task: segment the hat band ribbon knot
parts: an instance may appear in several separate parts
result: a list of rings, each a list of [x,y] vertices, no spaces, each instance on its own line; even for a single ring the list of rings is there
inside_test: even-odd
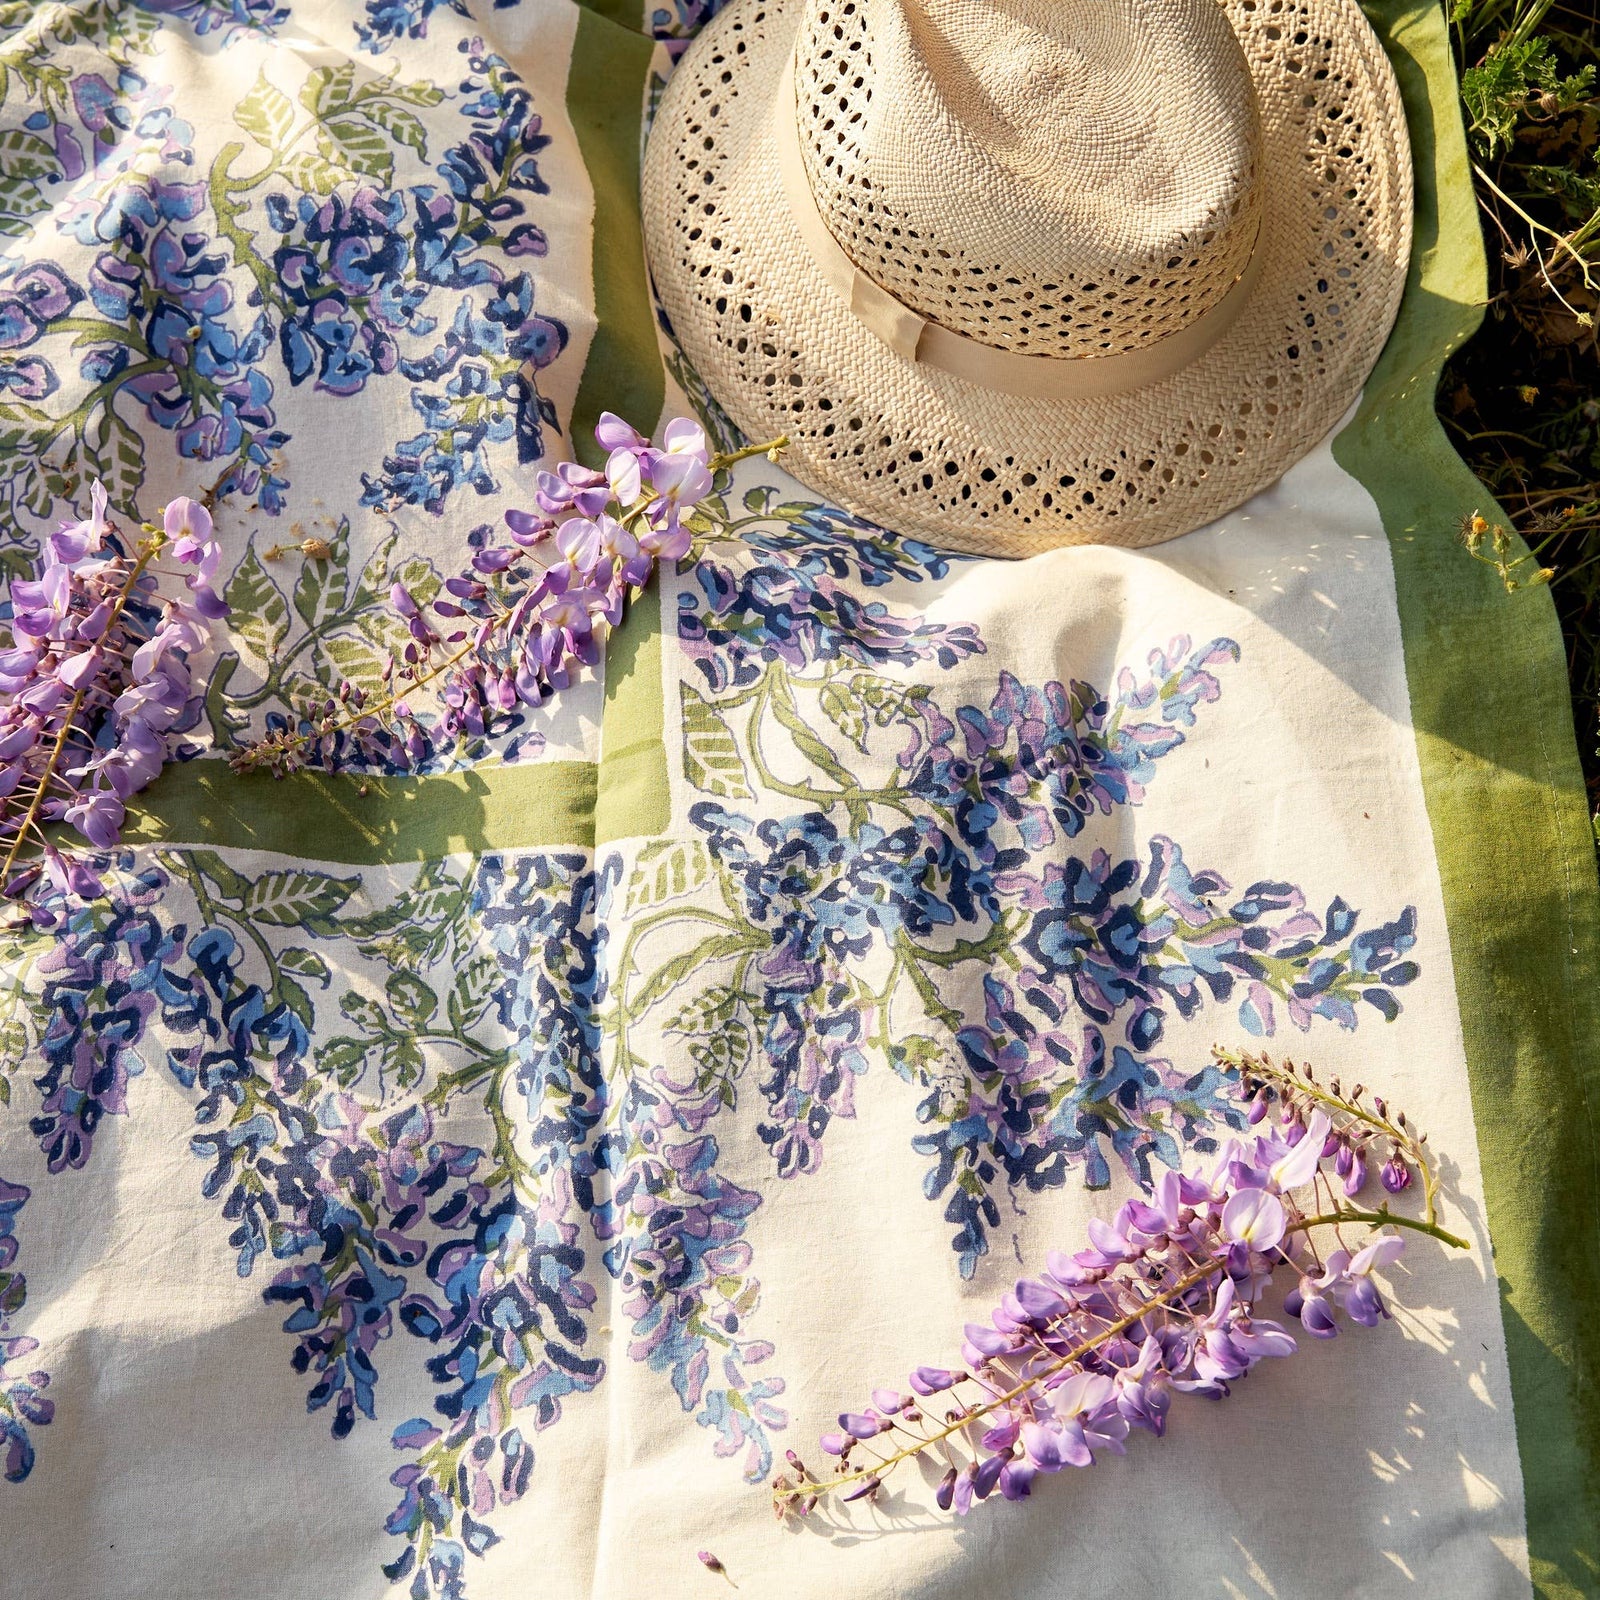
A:
[[[864,273],[846,254],[821,216],[804,166],[796,110],[793,56],[789,58],[774,106],[774,125],[781,176],[791,216],[814,262],[859,323],[902,358],[997,392],[1038,399],[1076,399],[1118,394],[1166,380],[1192,364],[1228,331],[1249,299],[1262,266],[1259,231],[1248,264],[1222,299],[1182,328],[1138,349],[1091,357],[1064,357],[1028,355],[991,346],[924,318]]]

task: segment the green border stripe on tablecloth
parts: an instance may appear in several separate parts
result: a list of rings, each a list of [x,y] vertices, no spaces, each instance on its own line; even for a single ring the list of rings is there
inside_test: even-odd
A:
[[[1434,414],[1433,399],[1443,358],[1478,326],[1486,291],[1482,247],[1443,12],[1435,0],[1377,0],[1368,7],[1394,61],[1408,108],[1417,172],[1417,231],[1405,306],[1356,417],[1335,443],[1335,457],[1374,494],[1389,534],[1418,752],[1444,896],[1507,1342],[1535,1589],[1549,1597],[1600,1595],[1600,1007],[1600,887],[1574,738],[1561,640],[1547,589],[1505,594],[1493,572],[1467,557],[1452,537],[1460,516],[1477,508],[1494,515],[1486,492],[1451,448]]]
[[[654,428],[664,402],[665,383],[646,268],[638,201],[643,117],[655,42],[617,22],[642,18],[641,0],[587,0],[594,10],[581,12],[568,89],[568,108],[597,199],[594,257],[594,294],[598,327],[574,410],[573,433],[579,456],[597,465],[598,452],[584,454],[599,412],[611,409],[646,430]],[[670,820],[669,780],[663,737],[662,605],[658,580],[634,602],[607,644],[605,701],[595,834],[597,842],[664,832]]]
[[[573,409],[571,433],[579,460],[597,466],[604,457],[592,439],[593,427],[602,411],[614,411],[647,433],[654,428],[663,403],[664,383],[646,271],[639,206],[641,119],[654,43],[633,27],[618,25],[622,15],[635,25],[642,14],[638,0],[595,0],[580,12],[568,78],[567,108],[595,197],[592,273],[597,326]]]
[[[605,19],[633,31],[642,30],[649,0],[578,0],[579,5]]]
[[[628,837],[663,833],[670,823],[670,795],[663,734],[663,618],[659,578],[633,604],[621,627],[611,636],[607,652],[603,744],[595,822],[596,845]]]
[[[168,767],[154,785],[137,798],[126,837],[142,843],[194,844],[278,853],[325,863],[375,865],[426,860],[449,854],[520,848],[592,845],[597,770],[591,763],[546,761],[419,777],[357,777],[303,771],[279,782],[263,775],[235,776],[223,760],[205,759]]]

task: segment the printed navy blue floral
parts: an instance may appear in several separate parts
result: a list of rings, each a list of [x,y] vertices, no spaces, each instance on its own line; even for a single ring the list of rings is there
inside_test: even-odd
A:
[[[1021,1534],[997,1557],[919,1527],[914,1494],[799,1538],[772,1526],[769,1481],[864,1386],[932,1350],[1029,1263],[1241,1125],[1211,1042],[1267,1040],[1428,1100],[1458,1207],[1481,1216],[1482,1183],[1388,559],[1371,501],[1324,449],[1237,519],[1156,553],[1068,550],[1019,566],[955,556],[817,502],[761,457],[722,471],[689,555],[634,607],[600,669],[482,737],[457,739],[423,713],[406,768],[350,745],[282,785],[228,773],[226,755],[260,736],[311,728],[345,681],[373,691],[409,638],[390,585],[427,607],[562,456],[605,316],[607,218],[634,204],[579,136],[626,30],[565,0],[0,0],[0,563],[29,572],[54,521],[99,478],[124,523],[213,488],[227,607],[147,811],[95,866],[111,893],[55,906],[54,929],[0,927],[0,1591],[27,1600],[405,1596],[412,1600],[703,1594],[706,1548],[752,1594],[1057,1593],[1065,1550],[1104,1593],[1149,1593],[1072,1530],[1129,1546],[1153,1497],[1172,1505],[1174,1565],[1154,1587],[1308,1586],[1293,1528],[1298,1432],[1313,1405],[1358,1537],[1327,1556],[1326,1592],[1397,1593],[1408,1565],[1468,1596],[1526,1593],[1519,1467],[1493,1275],[1418,1261],[1398,1298],[1416,1325],[1360,1393],[1417,1435],[1372,1425],[1339,1399],[1362,1352],[1327,1351],[1314,1396],[1262,1373],[1238,1409],[1263,1439],[1236,1492],[1271,1514],[1201,1518],[1172,1486],[1213,1480],[1205,1416],[1150,1461],[1005,1511]],[[615,90],[639,118],[715,0],[639,5],[650,68]],[[739,441],[660,326],[667,415],[694,414],[723,449]]]

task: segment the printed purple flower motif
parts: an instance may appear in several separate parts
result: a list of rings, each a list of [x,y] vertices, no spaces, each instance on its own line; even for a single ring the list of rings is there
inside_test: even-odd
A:
[[[66,315],[83,297],[83,293],[60,268],[50,263],[34,263],[0,281],[0,351],[9,351],[26,347],[36,342],[54,319]]]
[[[158,1016],[170,1026],[188,1017],[192,990],[180,973],[185,928],[165,922],[158,908],[169,881],[165,872],[152,865],[133,870],[131,855],[116,858],[96,857],[88,864],[98,876],[115,866],[117,890],[114,900],[46,905],[47,919],[57,932],[36,966],[47,1023],[37,1045],[42,1069],[34,1084],[42,1098],[29,1124],[53,1173],[85,1166],[104,1117],[127,1114],[129,1084],[152,1060],[147,1035]]]
[[[1110,1183],[1113,1155],[1143,1184],[1153,1182],[1155,1161],[1177,1167],[1185,1144],[1212,1149],[1212,1128],[1240,1120],[1215,1069],[1183,1075],[1153,1053],[1170,1012],[1191,1016],[1207,997],[1227,1001],[1246,978],[1258,995],[1280,996],[1303,1026],[1319,1015],[1354,1025],[1353,995],[1388,1015],[1389,985],[1408,983],[1416,968],[1392,961],[1414,939],[1411,911],[1370,941],[1388,963],[1377,972],[1342,900],[1318,920],[1285,885],[1256,884],[1230,904],[1220,875],[1191,872],[1175,842],[1157,834],[1147,860],[1049,855],[1082,826],[1085,811],[1072,803],[1030,810],[1033,796],[1062,773],[1079,772],[1093,741],[1060,730],[1052,737],[1063,758],[1015,790],[1011,814],[960,786],[909,785],[892,793],[898,814],[914,818],[890,831],[875,820],[845,823],[819,810],[756,822],[711,802],[693,805],[689,816],[744,897],[740,913],[752,929],[769,931],[773,949],[757,962],[769,1115],[761,1129],[785,1176],[817,1169],[830,1119],[853,1114],[853,1082],[868,1069],[877,1009],[849,986],[849,971],[878,949],[882,961],[942,963],[951,939],[977,951],[999,938],[1024,963],[1014,976],[990,970],[982,977],[983,1013],[955,1027],[961,1070],[892,1050],[901,1074],[925,1087],[914,1148],[932,1159],[926,1193],[943,1201],[964,1275],[972,1275],[1000,1218],[999,1184],[1055,1187],[1079,1168],[1092,1187]],[[1086,684],[1057,706],[1076,705],[1139,752],[1114,774],[1139,773],[1138,788],[1058,789],[1057,794],[1099,793],[1096,809],[1120,795],[1142,794],[1158,759],[1183,741],[1141,739],[1131,703],[1151,700],[1147,684],[1131,680],[1113,712]],[[1214,698],[1207,666],[1237,653],[1226,640],[1193,652],[1185,640],[1151,658],[1171,689],[1172,725],[1191,720],[1188,705]],[[1012,681],[984,713],[962,711],[956,720],[1003,749],[1002,717],[1034,715],[1061,686],[1037,695]],[[933,724],[927,698],[899,700],[904,719]]]
[[[466,486],[483,495],[497,489],[499,446],[511,445],[518,466],[530,466],[544,455],[544,429],[559,425],[552,402],[537,391],[536,374],[555,360],[567,343],[566,325],[534,310],[536,280],[529,272],[505,273],[485,246],[494,246],[510,260],[544,255],[548,246],[543,232],[526,218],[529,196],[548,193],[537,159],[550,144],[527,88],[506,61],[475,38],[459,41],[468,66],[460,109],[471,125],[465,140],[447,149],[437,169],[443,188],[427,183],[409,189],[412,231],[408,265],[403,271],[397,260],[386,283],[399,285],[401,319],[413,311],[411,296],[438,288],[457,291],[454,318],[429,353],[399,358],[398,370],[412,384],[411,405],[423,424],[420,432],[398,442],[377,474],[363,474],[362,504],[388,509],[415,504],[437,514],[450,496]],[[388,350],[363,350],[340,333],[340,364],[349,366],[343,380],[359,387],[371,369],[387,370]],[[308,330],[306,350],[293,359],[308,371],[317,342],[314,330]]]
[[[141,8],[184,22],[202,37],[214,33],[220,34],[225,46],[252,34],[271,35],[290,17],[290,7],[275,0],[136,0]]]
[[[318,1374],[306,1400],[308,1411],[333,1405],[332,1434],[339,1439],[351,1432],[357,1414],[375,1417],[376,1345],[391,1336],[411,1270],[429,1254],[428,1222],[442,1223],[487,1199],[487,1190],[472,1177],[485,1158],[483,1151],[438,1139],[431,1114],[420,1106],[394,1113],[368,1132],[369,1110],[345,1093],[328,1096],[316,1120],[316,1132],[295,1155],[295,1167],[312,1198],[303,1223],[322,1242],[321,1258],[281,1269],[263,1295],[267,1301],[296,1307],[283,1326],[298,1337],[292,1362],[297,1372]]]
[[[38,1340],[8,1332],[10,1321],[26,1302],[25,1274],[12,1269],[17,1255],[16,1220],[31,1191],[0,1177],[0,1473],[7,1482],[18,1483],[29,1477],[36,1458],[29,1428],[47,1426],[54,1418],[54,1403],[42,1393],[50,1383],[49,1373],[41,1370],[20,1371],[16,1365],[39,1349]]]
[[[48,262],[25,267],[0,288],[0,338],[31,340],[73,317],[79,377],[89,389],[82,409],[66,419],[88,461],[110,477],[117,507],[131,512],[142,468],[143,444],[116,400],[127,392],[158,427],[174,431],[180,454],[233,465],[217,488],[250,490],[269,514],[281,509],[284,484],[273,466],[285,438],[271,415],[272,380],[256,368],[269,331],[264,313],[240,319],[226,261],[206,227],[208,183],[183,176],[193,165],[193,127],[173,110],[172,91],[122,62],[114,73],[83,73],[70,80],[68,103],[36,114],[52,132],[64,186],[50,204],[58,228],[95,253],[81,284]],[[23,464],[14,475],[14,492],[35,510],[52,485],[44,463],[60,425],[36,419],[20,440]],[[42,398],[60,388],[60,375],[42,356],[10,361],[0,352],[0,381],[25,397]]]
[[[926,664],[948,669],[985,648],[973,625],[908,621],[883,601],[864,598],[860,589],[944,576],[960,558],[947,556],[916,540],[893,536],[831,507],[805,506],[781,527],[744,528],[737,543],[710,546],[693,571],[698,592],[679,593],[678,643],[714,691],[754,684],[769,663],[798,673],[821,663],[843,662],[869,668]]]

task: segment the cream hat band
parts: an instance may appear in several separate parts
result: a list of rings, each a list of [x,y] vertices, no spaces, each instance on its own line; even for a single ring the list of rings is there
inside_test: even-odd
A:
[[[785,195],[795,226],[818,268],[862,326],[905,360],[930,366],[984,388],[1011,395],[1047,399],[1086,398],[1120,393],[1165,380],[1200,358],[1229,329],[1245,305],[1260,271],[1259,228],[1246,266],[1223,297],[1190,322],[1152,344],[1113,354],[1065,356],[1030,356],[983,343],[926,319],[877,283],[845,254],[820,214],[805,169],[796,114],[794,63],[791,55],[773,109],[779,167]]]

